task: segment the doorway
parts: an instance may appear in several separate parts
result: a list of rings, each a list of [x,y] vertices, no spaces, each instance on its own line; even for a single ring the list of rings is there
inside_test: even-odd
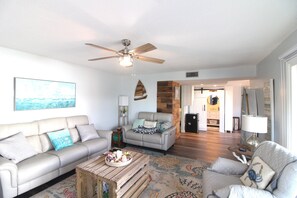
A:
[[[224,132],[224,90],[222,89],[213,89],[207,90],[195,89],[194,92],[193,107],[192,112],[194,113],[198,113],[199,119],[199,131],[211,131]]]

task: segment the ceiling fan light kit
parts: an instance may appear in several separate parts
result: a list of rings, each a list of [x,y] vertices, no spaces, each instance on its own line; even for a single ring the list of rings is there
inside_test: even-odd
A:
[[[131,50],[128,49],[128,46],[130,46],[131,42],[129,39],[124,39],[123,38],[122,43],[125,48],[119,51],[114,50],[97,45],[89,43],[84,43],[87,45],[115,53],[117,55],[112,56],[97,58],[89,59],[89,61],[93,61],[106,59],[113,58],[118,58],[119,60],[119,64],[124,67],[129,67],[133,66],[133,60],[136,59],[143,61],[161,64],[166,60],[164,60],[156,58],[148,57],[140,55],[140,54],[148,52],[157,49],[155,46],[149,43],[143,45]]]
[[[126,54],[120,57],[119,58],[119,64],[124,67],[131,67],[133,64],[133,59],[131,55],[130,54]]]

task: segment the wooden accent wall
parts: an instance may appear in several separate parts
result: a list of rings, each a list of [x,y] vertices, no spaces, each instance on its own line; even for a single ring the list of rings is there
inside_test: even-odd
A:
[[[176,132],[177,139],[180,135],[180,84],[176,82],[172,81],[159,81],[157,84],[157,112],[169,113],[173,113],[173,117],[174,123],[177,129]],[[175,96],[176,92],[176,87],[177,87],[179,91],[177,97]]]

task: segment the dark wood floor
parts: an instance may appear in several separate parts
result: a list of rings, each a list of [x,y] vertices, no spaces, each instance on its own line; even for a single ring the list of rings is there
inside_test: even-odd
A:
[[[240,141],[240,132],[228,133],[221,133],[217,131],[206,131],[208,132],[191,133],[187,132],[185,133],[181,133],[180,138],[176,140],[176,142],[174,146],[168,150],[168,154],[176,155],[190,158],[195,159],[199,159],[210,163],[214,161],[218,157],[223,157],[231,159],[235,159],[232,154],[228,149],[229,146],[238,144]]]

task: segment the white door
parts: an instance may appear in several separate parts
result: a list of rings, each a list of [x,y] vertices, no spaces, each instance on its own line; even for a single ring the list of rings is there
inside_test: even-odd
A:
[[[199,97],[194,99],[194,105],[195,111],[199,114],[198,119],[199,119],[198,124],[198,130],[205,131],[207,131],[207,102],[207,98],[205,97]]]

